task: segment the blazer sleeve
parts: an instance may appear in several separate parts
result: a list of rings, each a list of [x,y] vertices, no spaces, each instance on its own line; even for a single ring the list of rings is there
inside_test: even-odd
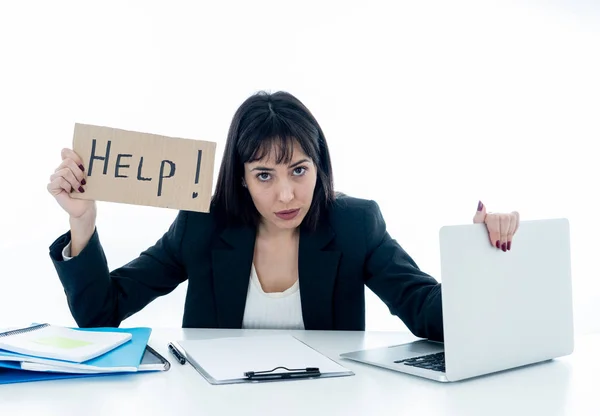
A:
[[[62,259],[62,250],[71,240],[70,231],[59,237],[50,247],[50,256],[64,289],[70,310],[77,324],[81,327],[118,327],[122,321],[140,310],[156,298],[169,293],[188,277],[181,257],[181,245],[186,227],[187,215],[186,211],[180,211],[168,230],[155,244],[144,251],[134,260],[115,270],[109,271],[106,258],[96,229],[89,242],[78,255],[67,261]]]
[[[370,201],[369,205],[365,212],[365,230],[367,254],[366,267],[367,285],[387,306],[392,314],[398,316],[415,336],[443,342],[443,331],[441,285],[432,277],[420,270],[413,260],[395,240],[391,238],[387,231],[384,219],[376,202]]]

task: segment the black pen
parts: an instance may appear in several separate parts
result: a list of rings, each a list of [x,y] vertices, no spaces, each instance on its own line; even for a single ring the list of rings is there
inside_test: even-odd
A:
[[[175,357],[179,362],[182,365],[186,363],[186,360],[182,353],[170,342],[169,341],[168,348],[169,350]]]

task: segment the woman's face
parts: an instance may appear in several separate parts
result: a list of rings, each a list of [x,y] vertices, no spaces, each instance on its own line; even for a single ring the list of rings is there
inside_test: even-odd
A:
[[[249,163],[245,163],[244,174],[245,183],[257,210],[261,215],[263,224],[269,229],[293,229],[299,226],[306,215],[311,205],[317,178],[316,166],[303,151],[298,143],[294,141],[293,153],[289,164],[276,164],[275,149],[271,150],[265,158]]]

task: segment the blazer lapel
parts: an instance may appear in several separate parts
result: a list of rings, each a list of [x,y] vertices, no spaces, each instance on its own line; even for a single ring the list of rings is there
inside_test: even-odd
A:
[[[340,251],[324,250],[328,243],[336,236],[328,222],[312,233],[301,228],[299,247],[299,280],[304,324],[306,329],[334,329],[333,312],[333,291],[341,255]],[[242,326],[255,243],[256,231],[252,227],[227,228],[221,234],[221,238],[229,246],[212,250],[213,270],[213,280],[218,324],[220,328],[241,328]]]
[[[250,227],[242,227],[238,228],[227,228],[221,234],[221,238],[231,247],[212,250],[213,270],[213,279],[217,317],[217,322],[220,328],[241,328],[242,326],[255,243],[255,230]]]
[[[303,318],[306,329],[334,329],[333,312],[333,291],[341,253],[337,251],[324,251],[325,246],[332,240],[335,235],[329,223],[319,227],[317,231],[311,233],[301,229],[299,251],[299,280]]]

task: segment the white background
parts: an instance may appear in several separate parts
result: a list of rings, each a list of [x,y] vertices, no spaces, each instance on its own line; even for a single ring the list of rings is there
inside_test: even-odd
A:
[[[288,90],[304,102],[319,120],[331,147],[337,189],[353,196],[375,199],[380,205],[391,233],[424,270],[439,279],[438,229],[441,225],[470,223],[480,198],[492,211],[520,211],[523,220],[566,216],[571,222],[573,282],[577,333],[600,330],[600,287],[597,264],[599,242],[597,142],[600,136],[600,8],[591,1],[536,2],[460,0],[419,2],[411,1],[222,1],[218,2],[146,1],[51,1],[0,2],[0,198],[0,327],[43,321],[67,325],[74,324],[60,283],[48,255],[48,246],[68,228],[68,218],[45,189],[49,176],[60,162],[60,149],[71,146],[74,123],[79,122],[217,142],[217,171],[231,117],[243,100],[258,90]],[[111,269],[131,260],[160,237],[177,213],[171,210],[99,202],[98,229]],[[122,325],[180,326],[186,284],[154,302]],[[405,328],[372,293],[368,294],[367,329],[392,330]]]

